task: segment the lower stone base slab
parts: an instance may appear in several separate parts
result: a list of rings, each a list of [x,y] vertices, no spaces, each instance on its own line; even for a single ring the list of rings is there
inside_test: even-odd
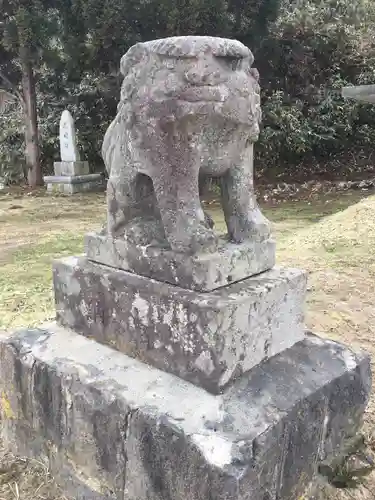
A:
[[[357,432],[369,395],[371,380],[369,358],[363,354],[356,355],[342,345],[308,334],[305,340],[256,367],[222,395],[215,396],[172,375],[160,371],[73,332],[53,324],[36,329],[0,335],[1,440],[14,453],[36,457],[49,463],[51,471],[66,492],[78,500],[254,500],[299,500],[313,484],[319,461],[340,452],[345,441]]]
[[[88,182],[90,183],[72,184],[47,184],[47,193],[52,194],[63,194],[70,195],[89,192],[101,192],[105,190],[105,186],[101,183]]]
[[[53,262],[53,272],[57,319],[63,325],[132,356],[198,385],[213,393],[220,393],[225,386],[260,362],[266,357],[270,357],[303,339],[304,333],[303,314],[306,285],[306,272],[294,269],[275,269],[215,291],[203,293],[183,289],[120,270],[90,262],[86,258],[69,257]]]

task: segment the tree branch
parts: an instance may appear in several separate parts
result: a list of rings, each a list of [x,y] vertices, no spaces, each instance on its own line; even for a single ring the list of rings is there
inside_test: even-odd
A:
[[[24,99],[22,95],[17,89],[15,85],[8,79],[4,73],[0,70],[0,77],[8,88],[9,88],[10,92],[11,93],[12,93],[20,100],[21,104],[24,104]]]

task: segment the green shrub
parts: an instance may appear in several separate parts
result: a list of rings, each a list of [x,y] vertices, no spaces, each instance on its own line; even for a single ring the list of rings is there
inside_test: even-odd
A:
[[[66,3],[66,25],[61,36],[60,56],[37,67],[39,124],[44,172],[52,172],[53,161],[59,159],[58,129],[61,112],[66,108],[70,110],[76,122],[79,146],[83,157],[89,161],[93,169],[103,169],[100,150],[106,128],[115,115],[121,79],[118,73],[120,56],[136,41],[179,34],[201,34],[226,36],[239,39],[251,47],[255,55],[255,66],[259,69],[261,77],[263,116],[263,130],[256,149],[261,170],[274,169],[294,171],[295,166],[307,161],[312,165],[344,156],[345,152],[373,146],[375,138],[375,106],[341,99],[342,86],[375,83],[375,2],[370,0],[285,0],[279,6],[279,0],[210,0],[206,3],[202,0],[151,0],[146,3],[130,2],[125,5],[122,0],[75,0],[72,4]],[[22,171],[23,143],[21,119],[18,111],[1,117],[0,148],[1,168],[9,179],[17,178]]]

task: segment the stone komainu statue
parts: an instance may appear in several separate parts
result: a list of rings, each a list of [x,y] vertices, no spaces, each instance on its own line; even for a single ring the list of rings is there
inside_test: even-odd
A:
[[[205,176],[221,177],[222,201],[229,238],[238,243],[249,238],[268,238],[270,226],[257,207],[253,185],[253,143],[258,139],[261,116],[258,71],[251,68],[253,56],[250,50],[238,41],[207,37],[174,37],[135,45],[122,58],[121,71],[124,76],[117,116],[106,131],[102,151],[104,160],[109,176],[107,192],[108,202],[108,234],[116,238],[123,237],[144,244],[157,240],[179,252],[191,253],[217,250],[217,237],[212,228],[212,222],[202,209],[199,196],[199,179]]]

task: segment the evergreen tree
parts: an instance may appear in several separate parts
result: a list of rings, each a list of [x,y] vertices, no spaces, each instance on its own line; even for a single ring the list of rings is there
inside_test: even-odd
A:
[[[31,188],[43,184],[43,179],[40,160],[40,149],[39,145],[35,71],[39,64],[42,57],[53,50],[54,33],[57,27],[56,20],[56,13],[50,1],[44,0],[0,0],[0,84],[4,90],[16,96],[22,106],[24,118],[25,150],[27,173],[27,179]]]

